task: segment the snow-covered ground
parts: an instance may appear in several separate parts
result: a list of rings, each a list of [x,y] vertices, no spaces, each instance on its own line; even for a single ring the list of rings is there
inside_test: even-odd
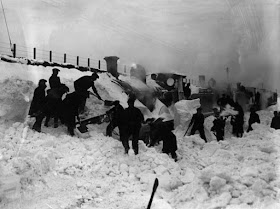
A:
[[[198,135],[182,137],[186,127],[179,126],[175,131],[178,143],[178,162],[174,162],[170,157],[160,152],[162,144],[154,148],[147,148],[143,142],[139,141],[139,155],[124,155],[124,150],[120,141],[114,138],[104,136],[106,123],[98,125],[89,125],[89,136],[85,138],[71,137],[66,134],[66,129],[63,125],[56,128],[42,126],[42,133],[37,133],[30,129],[33,121],[25,118],[34,89],[40,77],[47,79],[51,74],[51,68],[38,67],[0,62],[0,70],[4,72],[1,83],[0,100],[1,100],[0,117],[0,208],[13,209],[17,208],[26,209],[72,209],[76,208],[95,209],[146,209],[149,200],[155,178],[159,178],[159,185],[151,209],[213,209],[224,208],[229,209],[238,208],[280,208],[280,184],[279,171],[280,132],[269,128],[274,109],[258,111],[262,123],[253,125],[254,131],[244,134],[243,138],[230,137],[231,126],[228,121],[226,125],[226,140],[221,142],[212,141],[206,144]],[[117,85],[113,85],[108,75],[104,73],[97,82],[96,86],[102,98],[110,100],[120,99],[122,105],[126,106],[126,96]],[[94,97],[87,100],[88,116],[93,116],[105,113],[108,107]],[[73,69],[61,69],[60,76],[62,81],[73,90],[73,80],[85,74]],[[214,117],[210,116],[205,120],[205,126],[209,131]],[[195,101],[190,112],[194,113],[192,109],[198,106]],[[247,112],[245,119],[249,120]],[[158,109],[163,108],[160,104]]]

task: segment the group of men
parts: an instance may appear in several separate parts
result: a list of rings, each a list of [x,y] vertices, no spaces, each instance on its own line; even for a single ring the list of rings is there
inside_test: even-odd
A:
[[[231,115],[230,123],[232,126],[232,134],[237,137],[242,137],[244,132],[244,112],[242,108],[238,102],[234,102],[230,97],[224,94],[221,99],[217,102],[220,107],[220,112],[217,108],[213,108],[214,115],[215,119],[214,118],[213,125],[210,131],[215,135],[218,141],[224,140],[225,130],[226,121],[229,116],[224,116],[220,113],[226,108],[224,107],[228,104],[233,107],[236,112],[237,110],[237,115]],[[194,135],[197,130],[202,138],[206,143],[207,142],[204,130],[204,120],[205,118],[202,112],[202,108],[198,108],[196,114],[194,114],[188,127],[187,132],[191,126],[192,127],[190,135]],[[253,131],[252,124],[255,123],[260,123],[260,119],[258,113],[257,115],[256,110],[253,106],[250,109],[250,115],[248,123],[248,127],[247,132]],[[277,118],[273,120],[279,122],[273,122],[272,126],[276,126],[273,124],[278,124],[280,129],[280,119],[279,114]]]
[[[176,152],[177,146],[176,136],[172,133],[173,125],[171,127],[168,122],[164,123],[163,122],[157,123],[152,119],[148,119],[144,122],[144,117],[142,113],[139,109],[134,106],[135,100],[135,96],[130,96],[127,102],[128,103],[128,107],[124,109],[118,100],[113,103],[114,107],[107,111],[107,114],[110,118],[110,122],[106,129],[106,136],[112,136],[112,132],[117,126],[119,130],[120,141],[122,142],[126,154],[128,154],[129,149],[129,140],[132,136],[132,148],[134,151],[135,155],[137,155],[139,151],[138,144],[139,136],[141,135],[140,132],[144,126],[149,126],[148,134],[152,141],[147,142],[146,144],[151,146],[155,146],[155,141],[159,140],[163,140],[163,145],[162,152],[167,154],[171,154],[171,156],[176,162],[177,158]]]
[[[56,68],[53,68],[51,77],[49,79],[49,83],[50,89],[45,92],[47,80],[41,78],[39,81],[38,87],[35,89],[29,112],[29,116],[37,118],[32,128],[37,131],[41,133],[41,124],[44,118],[46,118],[44,126],[48,126],[49,119],[54,116],[54,128],[58,128],[58,119],[60,119],[62,123],[66,125],[69,133],[72,137],[74,134],[74,129],[76,125],[76,116],[79,122],[80,121],[79,114],[84,111],[86,100],[90,94],[89,89],[91,87],[97,98],[101,99],[101,98],[96,89],[94,84],[95,80],[99,78],[98,73],[94,73],[90,76],[83,76],[75,81],[74,82],[74,92],[68,94],[69,88],[65,84],[61,83],[60,78],[58,74],[60,70]],[[64,99],[62,98],[65,93],[68,93]]]
[[[72,136],[74,136],[74,130],[76,126],[76,119],[80,122],[79,114],[83,112],[85,108],[86,100],[90,94],[95,95],[98,99],[102,100],[95,87],[94,81],[100,77],[95,73],[90,76],[84,76],[74,81],[74,92],[68,93],[69,89],[66,85],[61,83],[60,78],[58,74],[60,70],[54,67],[53,73],[49,79],[49,83],[50,89],[48,89],[46,94],[47,80],[43,79],[40,80],[37,88],[35,89],[29,112],[29,116],[37,118],[32,128],[36,131],[41,132],[41,124],[44,118],[46,118],[44,126],[48,126],[49,118],[54,117],[54,128],[58,127],[58,119],[60,119],[61,123],[67,126],[68,133]],[[123,108],[119,101],[114,101],[113,106],[107,113],[110,119],[110,122],[106,129],[106,136],[112,136],[112,132],[117,126],[119,130],[120,140],[123,145],[126,155],[130,149],[129,144],[129,140],[132,136],[132,148],[137,156],[139,152],[138,143],[140,130],[143,124],[147,123],[144,119],[144,117],[140,110],[134,106],[136,98],[132,94],[127,101],[129,107]],[[176,153],[177,147],[176,137],[168,127],[164,127],[161,132],[165,135],[162,139],[164,143],[163,149],[163,153],[170,154],[176,161],[177,157]],[[94,93],[88,91],[91,87]],[[66,92],[66,96],[63,100],[62,97]],[[171,147],[169,138],[171,138]]]

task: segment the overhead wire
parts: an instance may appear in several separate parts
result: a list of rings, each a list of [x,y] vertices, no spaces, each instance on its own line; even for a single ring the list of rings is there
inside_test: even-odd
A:
[[[1,4],[3,12],[5,22],[6,26],[9,39],[10,44],[10,48],[13,53],[13,45],[12,44],[10,35],[8,26],[6,17],[4,8],[2,0],[1,0]]]
[[[116,29],[116,30],[121,31],[124,33],[128,32],[133,34],[137,36],[139,38],[145,41],[152,41],[152,42],[161,46],[166,47],[171,49],[177,53],[181,55],[184,51],[184,50],[177,47],[167,42],[161,40],[155,37],[153,37],[147,34],[139,33],[138,31],[134,30],[129,27],[124,25],[119,22],[115,22],[118,21],[116,19],[113,21],[115,21],[114,25],[110,27],[112,27]],[[108,18],[105,17],[103,20],[107,20],[108,23]],[[107,6],[109,6],[108,4]]]

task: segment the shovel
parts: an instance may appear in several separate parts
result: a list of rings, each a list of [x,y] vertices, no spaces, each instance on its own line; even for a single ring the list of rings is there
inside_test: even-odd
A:
[[[76,128],[80,131],[78,132],[84,133],[88,132],[88,129],[86,125],[84,124],[79,124],[81,125]]]
[[[154,182],[152,193],[148,204],[147,209],[150,209],[152,204],[153,198],[159,184],[158,178],[156,178]]]
[[[112,106],[114,101],[106,100],[101,99],[99,100],[103,101],[105,106]],[[90,91],[89,91],[91,95],[92,95],[99,99],[96,94],[95,94]]]

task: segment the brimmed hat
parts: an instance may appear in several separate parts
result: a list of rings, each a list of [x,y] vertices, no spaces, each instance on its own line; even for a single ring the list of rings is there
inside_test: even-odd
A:
[[[99,78],[99,75],[97,73],[93,73],[91,76],[97,79]]]
[[[48,81],[44,79],[40,79],[39,81],[39,85],[44,84]]]
[[[53,68],[52,71],[54,72],[58,72],[61,71],[57,68]]]

